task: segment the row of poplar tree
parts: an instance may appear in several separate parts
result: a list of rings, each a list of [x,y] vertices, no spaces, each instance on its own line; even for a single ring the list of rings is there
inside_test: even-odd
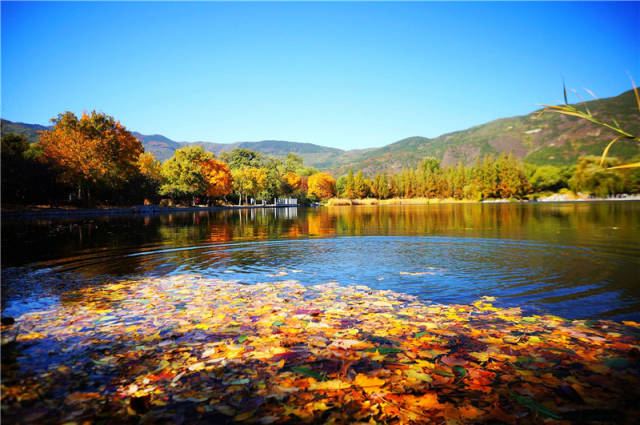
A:
[[[536,166],[520,162],[510,154],[502,153],[496,159],[490,154],[478,159],[473,166],[466,166],[462,163],[449,167],[441,167],[440,161],[434,158],[424,158],[416,168],[408,168],[400,172],[389,174],[385,172],[375,174],[373,178],[367,179],[360,170],[355,176],[351,170],[337,181],[338,197],[350,199],[355,199],[371,197],[379,199],[398,198],[445,198],[479,200],[490,199],[531,198],[543,194],[553,193],[565,190],[577,193],[584,193],[600,197],[605,197],[621,193],[640,193],[640,170],[611,170],[607,168],[619,164],[619,159],[610,158],[600,165],[600,158],[593,156],[581,157],[576,165],[560,167],[550,165]]]
[[[444,168],[437,159],[425,157],[417,167],[393,173],[379,173],[369,179],[360,171],[355,176],[351,170],[336,181],[328,174],[304,165],[301,157],[291,154],[284,159],[270,157],[245,149],[236,149],[216,156],[198,146],[189,146],[176,150],[171,158],[161,163],[150,153],[145,153],[142,143],[112,117],[95,111],[78,117],[70,112],[58,115],[51,130],[40,132],[39,143],[28,143],[23,136],[7,134],[2,137],[2,197],[4,203],[29,204],[74,202],[80,204],[129,204],[169,202],[186,204],[219,202],[248,203],[250,198],[267,201],[280,197],[294,197],[303,202],[330,198],[336,196],[353,199],[371,197],[382,199],[394,197],[411,198],[415,197],[469,199],[508,198],[522,198],[530,196],[532,192],[557,191],[566,188],[602,196],[623,192],[637,192],[640,186],[639,172],[610,172],[594,158],[583,158],[575,167],[532,166],[523,164],[509,154],[503,154],[496,158],[485,156],[469,167],[462,164]]]

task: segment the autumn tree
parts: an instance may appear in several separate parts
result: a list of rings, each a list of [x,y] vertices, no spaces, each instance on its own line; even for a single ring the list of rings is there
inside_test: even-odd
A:
[[[359,199],[366,198],[369,194],[369,184],[365,178],[361,170],[357,174],[354,179],[353,187],[354,191],[354,196]]]
[[[294,193],[300,189],[302,185],[302,178],[294,172],[287,172],[283,177],[284,184],[283,187],[285,194],[290,194]]]
[[[267,177],[267,170],[263,168],[243,167],[243,168],[232,170],[233,184],[233,188],[239,197],[239,205],[241,204],[243,195],[245,196],[245,201],[248,202],[248,196],[255,197],[265,188]]]
[[[129,186],[135,186],[133,189],[129,187],[129,191],[134,191],[135,195],[129,194],[128,199],[142,198],[145,204],[159,200],[159,191],[163,181],[161,164],[151,152],[141,153],[137,163],[139,171],[139,176],[133,180]]]
[[[54,129],[41,132],[40,137],[44,158],[58,171],[61,182],[78,187],[79,198],[85,197],[90,200],[91,190],[102,185],[114,188],[121,186],[134,176],[138,175],[138,159],[143,150],[142,144],[123,126],[111,116],[93,111],[90,115],[85,113],[79,119],[71,112],[66,112],[53,119]]]
[[[425,157],[419,164],[413,177],[415,181],[413,184],[413,190],[414,196],[421,196],[431,198],[440,197],[442,190],[441,183],[442,173],[440,167],[440,160],[432,157]]]
[[[397,184],[399,192],[398,195],[399,196],[407,198],[411,198],[416,196],[417,188],[417,183],[416,174],[413,168],[409,168],[397,176]]]
[[[311,175],[308,180],[308,194],[317,198],[318,199],[327,199],[336,195],[336,182],[334,178],[327,173],[322,172]]]
[[[486,155],[482,158],[478,158],[473,168],[473,177],[472,182],[474,195],[480,199],[485,199],[497,196],[496,195],[496,189],[498,181],[498,177],[493,157],[489,155]]]
[[[347,175],[345,179],[340,179],[340,187],[341,189],[339,194],[342,198],[351,199],[356,198],[355,189],[355,179],[352,168],[350,168]]]
[[[522,168],[516,159],[510,154],[502,153],[499,157],[495,164],[497,177],[497,181],[495,193],[502,198],[520,198],[524,196],[529,192],[530,186]]]
[[[374,178],[372,183],[371,188],[372,195],[378,199],[387,199],[391,194],[391,186],[389,183],[386,173],[381,174],[377,173]]]
[[[227,164],[214,158],[210,158],[201,162],[201,171],[204,177],[205,183],[205,195],[210,197],[217,198],[224,197],[233,191],[233,181],[230,168]]]
[[[140,155],[137,163],[140,173],[150,179],[155,180],[159,182],[162,181],[162,167],[160,161],[157,161],[153,153],[149,152],[145,152]]]
[[[464,166],[463,162],[459,162],[452,175],[452,194],[455,199],[463,199],[465,196],[465,190],[468,190],[469,185],[471,182],[471,176],[470,169]]]

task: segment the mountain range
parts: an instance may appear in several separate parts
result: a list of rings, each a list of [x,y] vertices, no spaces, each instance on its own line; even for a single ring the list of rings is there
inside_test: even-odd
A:
[[[407,167],[414,167],[426,156],[437,157],[445,167],[461,161],[469,166],[481,155],[509,152],[526,162],[538,165],[574,165],[580,155],[600,155],[607,143],[615,137],[612,132],[582,119],[547,112],[538,118],[538,110],[525,115],[499,119],[481,125],[431,138],[417,136],[406,138],[379,148],[344,150],[309,143],[269,140],[254,142],[217,143],[207,142],[178,142],[161,135],[144,135],[137,132],[132,132],[142,143],[146,152],[152,152],[160,161],[171,157],[176,149],[190,145],[201,145],[204,149],[217,154],[239,148],[249,149],[276,157],[284,157],[290,152],[302,157],[305,165],[312,166],[337,176],[345,174],[349,168],[360,170],[369,175],[382,170],[394,172]],[[614,118],[623,129],[633,134],[640,134],[640,116],[632,89],[617,96],[585,102],[576,106],[583,110],[587,107],[595,117],[611,123]],[[30,142],[38,141],[38,132],[50,128],[42,125],[13,122],[2,119],[2,133],[15,133],[25,135]],[[609,155],[629,159],[640,154],[640,144],[622,141],[613,146]]]

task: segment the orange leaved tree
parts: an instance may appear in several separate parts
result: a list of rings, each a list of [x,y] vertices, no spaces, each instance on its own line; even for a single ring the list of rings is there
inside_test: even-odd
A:
[[[301,188],[302,182],[302,178],[294,172],[287,172],[283,177],[283,181],[284,183],[283,188],[283,192],[287,194],[291,194],[295,192]]]
[[[216,198],[223,197],[232,192],[233,188],[233,181],[230,168],[227,164],[214,158],[211,158],[201,162],[200,167],[205,179],[206,185],[205,195]]]
[[[61,181],[78,188],[78,197],[90,200],[91,189],[100,186],[111,188],[120,187],[129,179],[138,175],[139,171],[137,163],[140,155],[144,150],[142,144],[123,126],[111,116],[93,111],[90,115],[84,113],[79,120],[72,112],[66,112],[53,119],[54,126],[52,130],[42,131],[39,139],[43,149],[43,155],[58,172]]]
[[[319,199],[327,199],[336,195],[336,182],[334,178],[327,173],[322,172],[311,175],[308,180],[308,193],[310,196],[314,196]]]

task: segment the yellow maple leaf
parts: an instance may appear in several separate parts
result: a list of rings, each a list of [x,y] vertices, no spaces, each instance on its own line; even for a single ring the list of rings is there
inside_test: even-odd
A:
[[[412,380],[416,381],[431,382],[433,381],[432,377],[428,374],[414,369],[408,369],[406,372],[407,377]]]
[[[423,396],[416,398],[415,403],[417,406],[421,407],[426,410],[435,409],[439,409],[443,407],[443,405],[439,403],[437,395],[435,392],[427,392]]]
[[[355,377],[354,383],[361,387],[379,387],[385,384],[386,382],[385,380],[375,377],[373,377],[360,373]]]
[[[333,379],[335,380],[330,380],[322,382],[312,382],[309,386],[309,390],[338,390],[345,389],[351,387],[350,383],[343,381],[339,379]]]
[[[468,354],[476,359],[481,362],[485,362],[489,360],[490,354],[487,352],[470,352]]]

